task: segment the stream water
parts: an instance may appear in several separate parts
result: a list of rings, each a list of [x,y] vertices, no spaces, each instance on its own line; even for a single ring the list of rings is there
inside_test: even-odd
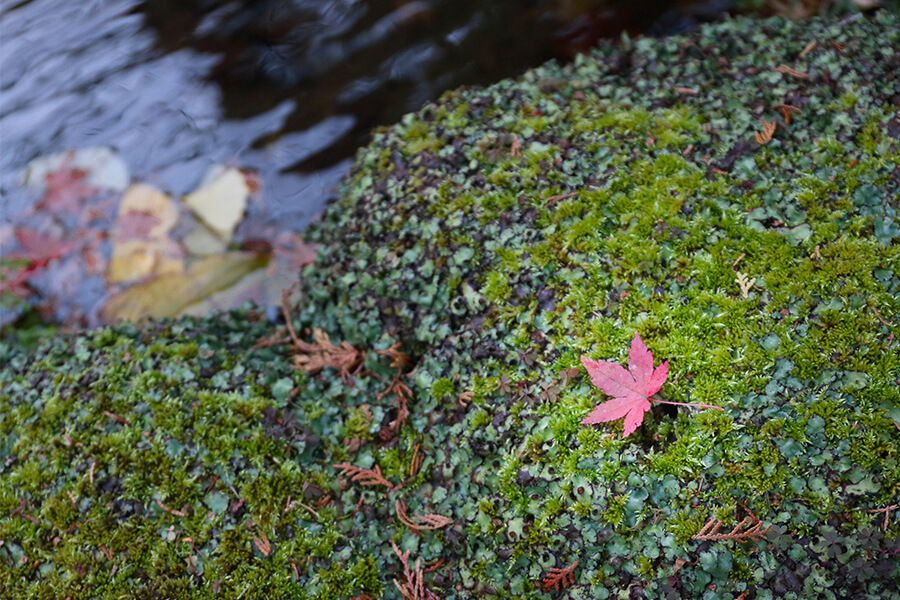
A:
[[[265,0],[245,2],[206,0],[83,0],[0,0],[0,251],[16,251],[15,228],[34,211],[40,197],[23,185],[23,170],[34,158],[71,149],[100,146],[112,148],[125,162],[134,181],[145,181],[176,197],[195,189],[211,164],[226,164],[257,172],[261,190],[236,233],[235,242],[269,236],[278,231],[301,231],[326,203],[373,125],[390,123],[450,88],[468,84],[485,84],[510,76],[552,57],[566,59],[605,36],[618,36],[622,30],[670,33],[690,28],[698,18],[712,18],[730,7],[730,0],[705,5],[705,16],[670,8],[670,0],[577,0]],[[43,312],[52,319],[94,324],[96,307],[108,292],[101,279],[71,277],[67,290],[53,289],[53,277],[38,294],[56,301]],[[59,304],[82,304],[82,309],[58,312]],[[22,312],[5,307],[4,324]]]

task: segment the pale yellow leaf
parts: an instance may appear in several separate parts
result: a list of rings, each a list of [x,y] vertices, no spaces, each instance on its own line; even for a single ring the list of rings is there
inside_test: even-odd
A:
[[[198,226],[192,230],[184,237],[183,242],[184,247],[191,255],[198,256],[204,256],[221,253],[227,248],[227,242],[202,224],[198,224]]]
[[[167,237],[152,239],[136,239],[113,242],[112,256],[107,267],[107,280],[113,283],[119,283],[137,280],[150,276],[179,273],[184,272],[184,263],[177,245]]]
[[[254,270],[264,268],[268,263],[270,256],[251,253],[234,252],[226,254],[207,257],[200,260],[184,273],[162,276],[151,281],[131,287],[122,293],[111,298],[104,309],[105,316],[110,320],[139,320],[144,317],[160,318],[177,316],[181,311],[192,304],[210,296],[218,291],[229,287]]]
[[[246,208],[250,190],[244,175],[240,170],[233,168],[228,168],[220,171],[211,170],[210,174],[202,187],[184,197],[185,204],[191,208],[197,217],[225,241],[230,241],[233,231],[243,217]]]

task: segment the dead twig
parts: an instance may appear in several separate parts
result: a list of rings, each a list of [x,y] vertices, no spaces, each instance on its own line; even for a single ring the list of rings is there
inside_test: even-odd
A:
[[[755,278],[749,278],[744,273],[738,272],[735,282],[739,285],[741,292],[742,298],[748,298],[749,292],[756,280]]]
[[[900,505],[896,504],[879,509],[872,509],[865,511],[871,514],[880,513],[884,512],[884,518],[883,531],[886,532],[889,524],[889,519],[891,511],[898,509]]]
[[[131,426],[131,422],[123,417],[115,414],[109,411],[104,411],[103,414],[110,418],[111,418],[123,425]]]
[[[889,327],[895,327],[894,323],[889,322],[884,319],[880,314],[875,306],[870,304],[869,306],[873,311],[877,319],[883,324]]]
[[[165,511],[175,516],[182,517],[187,516],[185,512],[173,509],[169,507],[162,503],[159,499],[155,499],[155,501],[160,508]]]
[[[545,200],[546,206],[551,206],[557,202],[571,197],[577,196],[579,192],[573,192],[571,193],[551,196]]]
[[[291,339],[296,347],[299,347],[301,343],[294,329],[288,308],[289,298],[292,288],[292,287],[282,290],[281,301],[281,308],[287,329]]]
[[[816,40],[812,41],[799,53],[798,58],[802,59],[812,51],[816,46],[817,44]]]
[[[388,356],[392,359],[391,366],[398,370],[388,388],[375,397],[379,400],[391,392],[395,395],[397,407],[397,416],[380,433],[380,437],[385,441],[389,440],[399,432],[409,415],[408,403],[412,398],[412,390],[402,382],[403,377],[408,374],[406,371],[412,363],[411,359],[406,354],[399,350],[401,344],[397,343],[384,350],[376,352],[380,355]]]

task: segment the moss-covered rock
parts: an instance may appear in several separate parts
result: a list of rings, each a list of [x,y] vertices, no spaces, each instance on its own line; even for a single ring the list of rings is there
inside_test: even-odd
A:
[[[708,28],[690,38],[648,39],[603,48],[564,67],[550,64],[487,89],[457,90],[384,132],[362,151],[341,199],[311,234],[325,249],[303,276],[304,299],[293,322],[308,342],[315,327],[367,354],[360,365],[318,372],[293,369],[289,344],[257,344],[275,328],[251,311],[145,327],[121,326],[48,342],[36,355],[3,347],[0,460],[0,587],[11,597],[395,598],[420,559],[425,586],[442,598],[552,598],[555,580],[570,598],[890,598],[898,595],[900,356],[893,329],[900,318],[900,140],[900,20],[884,14],[839,24],[738,20]],[[579,421],[605,398],[578,369],[580,355],[623,362],[635,330],[671,369],[658,398],[719,405],[725,411],[695,411],[656,404],[637,432],[622,440],[620,424],[585,427]],[[714,518],[737,539],[693,539]]]

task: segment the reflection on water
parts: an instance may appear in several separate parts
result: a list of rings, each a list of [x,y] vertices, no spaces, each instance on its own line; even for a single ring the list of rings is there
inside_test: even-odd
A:
[[[3,139],[0,167],[3,219],[7,219],[35,202],[17,185],[22,168],[32,159],[47,153],[88,146],[111,146],[117,150],[135,175],[179,195],[197,186],[209,165],[217,162],[232,163],[258,170],[267,186],[265,202],[278,219],[288,219],[291,227],[302,228],[343,171],[344,165],[305,175],[279,172],[285,165],[328,144],[348,127],[347,119],[328,120],[313,131],[253,149],[254,142],[280,131],[297,104],[288,99],[244,119],[225,119],[221,89],[208,78],[221,57],[187,48],[167,51],[156,48],[156,37],[140,13],[131,12],[139,3],[132,0],[107,0],[85,4],[51,0],[34,0],[3,15],[0,123]]]
[[[625,3],[621,0],[411,0],[264,0],[253,2],[202,0],[0,1],[0,136],[0,251],[17,250],[13,228],[32,216],[39,196],[22,186],[22,168],[39,156],[76,148],[109,146],[119,153],[135,180],[149,183],[177,197],[194,189],[212,164],[221,163],[257,171],[262,189],[235,235],[235,244],[287,230],[300,231],[323,206],[373,124],[390,123],[451,87],[500,80],[553,56],[567,57],[602,35],[615,35],[623,28],[642,29],[667,8],[668,0]],[[104,285],[85,280],[85,290],[68,287],[64,296],[96,305]],[[36,215],[45,221],[54,215]]]

